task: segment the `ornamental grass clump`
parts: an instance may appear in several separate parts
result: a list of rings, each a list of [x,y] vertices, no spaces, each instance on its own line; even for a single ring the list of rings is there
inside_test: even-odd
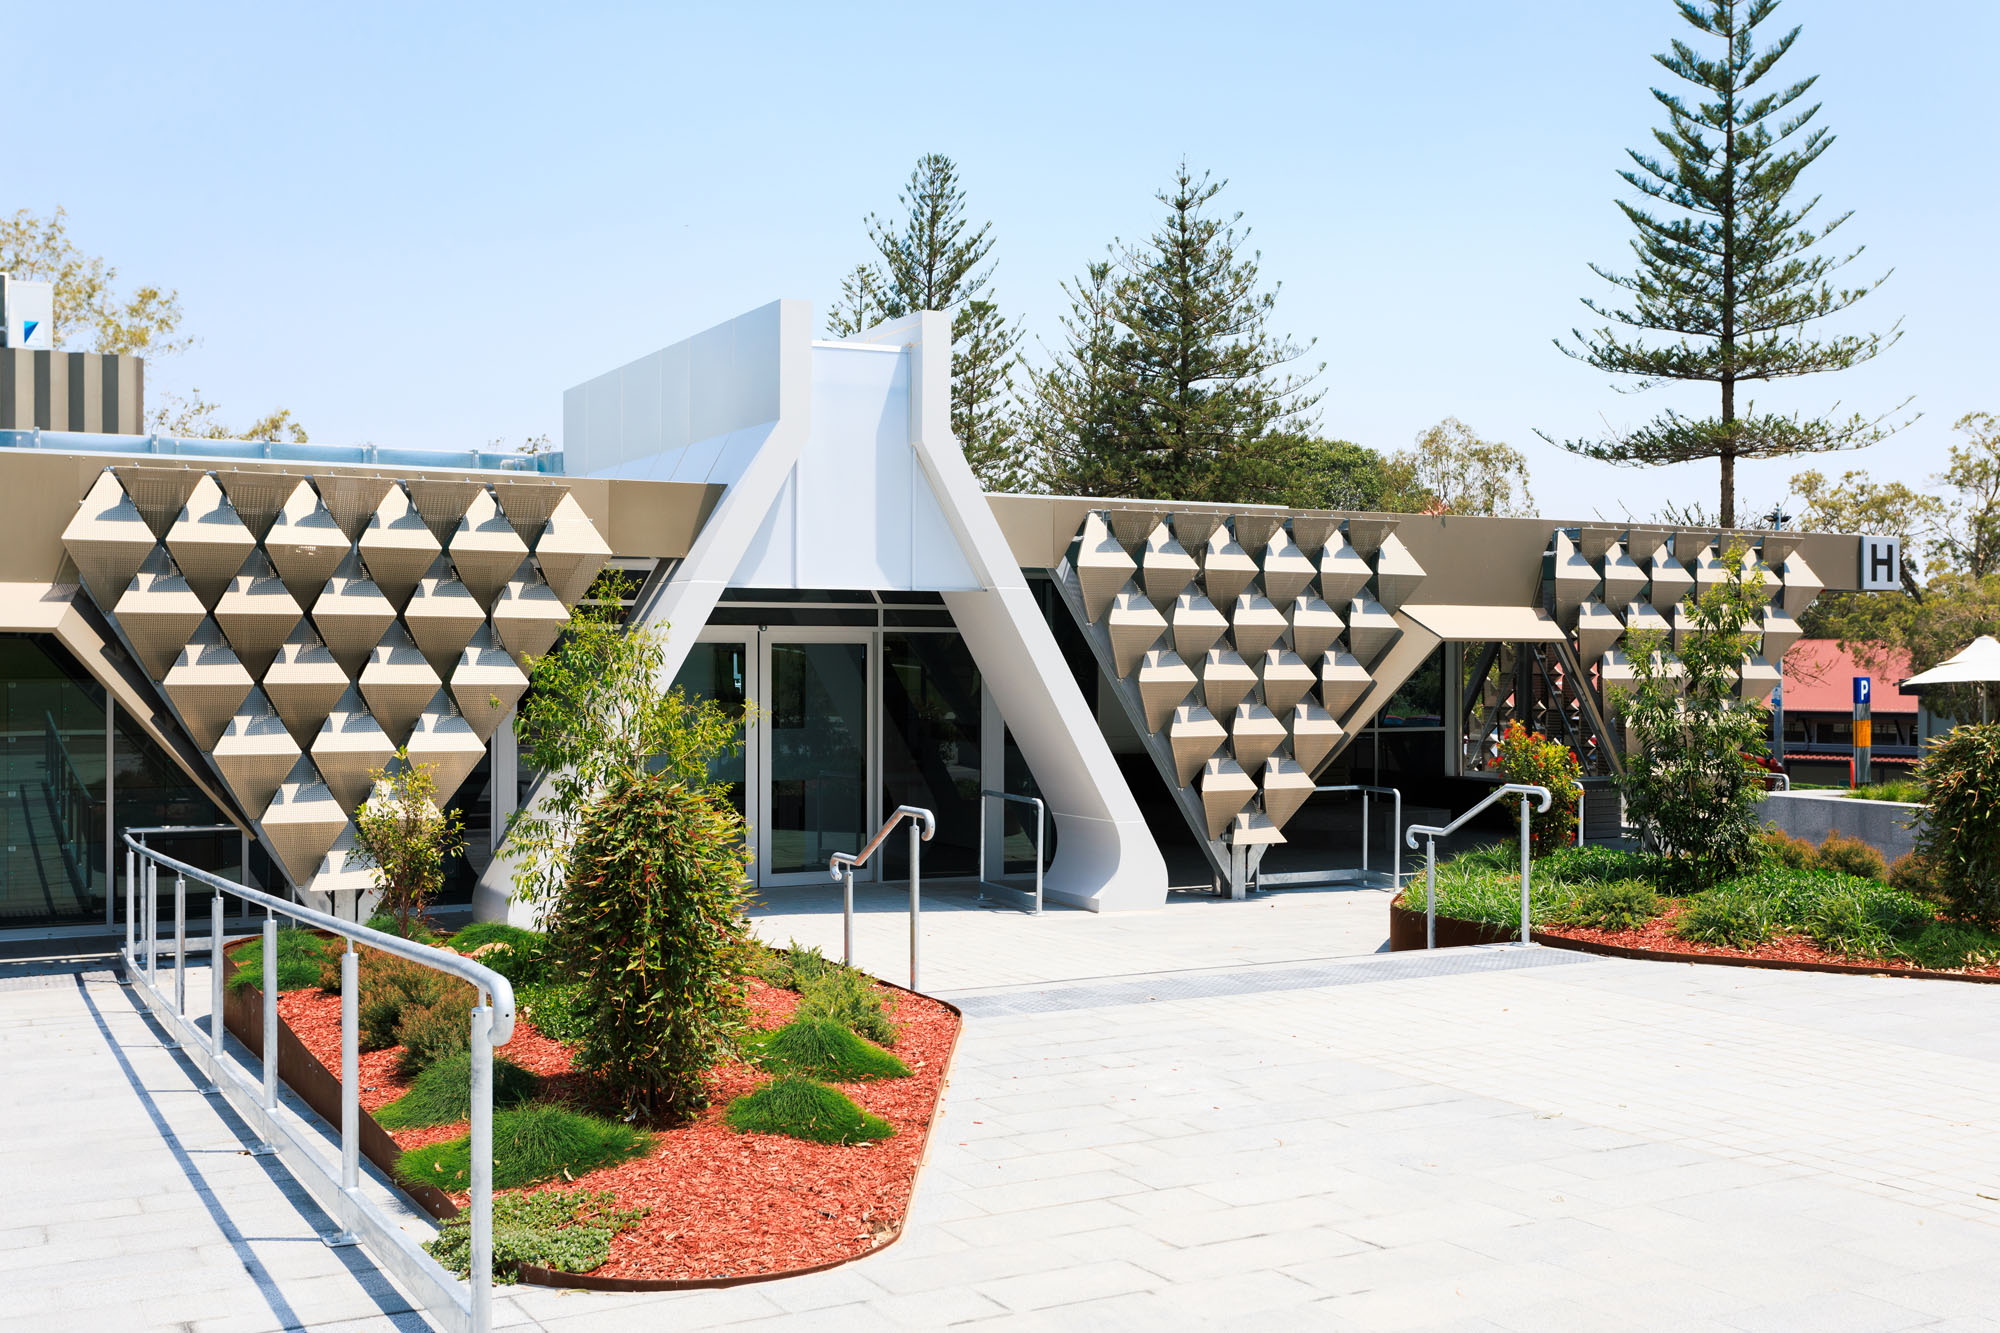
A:
[[[650,1208],[615,1209],[615,1195],[609,1191],[551,1191],[495,1197],[492,1206],[492,1261],[495,1280],[512,1282],[518,1265],[532,1264],[555,1271],[581,1273],[592,1271],[608,1261],[611,1237],[633,1228],[650,1213]],[[471,1212],[467,1211],[442,1222],[437,1237],[424,1247],[441,1266],[463,1278],[470,1275]]]
[[[752,1044],[752,1052],[759,1063],[775,1074],[795,1074],[836,1082],[854,1082],[877,1079],[907,1077],[911,1071],[898,1057],[863,1039],[837,1021],[798,1017],[770,1034],[760,1034]]]
[[[517,988],[540,983],[546,975],[545,938],[541,933],[501,922],[479,922],[463,928],[449,938],[448,945],[453,951],[470,956],[505,977]]]
[[[795,1017],[831,1020],[844,1026],[857,1035],[884,1046],[893,1045],[899,1035],[873,985],[861,973],[841,967],[830,969],[804,984]]]
[[[1700,943],[1740,949],[1749,949],[1765,942],[1773,932],[1768,902],[1752,891],[1733,886],[1708,890],[1690,899],[1684,912],[1672,928],[1681,938]]]
[[[1635,879],[1588,884],[1580,890],[1565,922],[1605,931],[1626,931],[1639,929],[1659,915],[1661,909],[1658,897],[1650,885]]]
[[[725,1122],[738,1132],[777,1134],[831,1145],[848,1145],[891,1137],[896,1131],[887,1121],[868,1113],[839,1091],[805,1077],[782,1075],[755,1091],[731,1102],[725,1113]]]
[[[520,1188],[559,1178],[571,1181],[589,1172],[642,1155],[651,1148],[651,1135],[629,1124],[583,1114],[550,1104],[531,1104],[511,1110],[496,1112],[493,1118],[493,1185],[495,1189]],[[410,1150],[397,1159],[396,1174],[407,1183],[431,1185],[453,1193],[470,1188],[470,1140],[468,1136]]]
[[[276,986],[280,993],[315,985],[320,981],[331,941],[307,929],[287,928],[276,931]],[[237,968],[228,979],[227,988],[231,993],[263,986],[263,942],[260,936],[231,954]]]
[[[451,1124],[469,1119],[470,1109],[471,1057],[469,1051],[443,1057],[418,1074],[405,1095],[375,1111],[374,1118],[387,1129],[417,1128]],[[493,1061],[493,1105],[496,1110],[508,1109],[532,1099],[541,1082],[536,1075],[497,1055]]]

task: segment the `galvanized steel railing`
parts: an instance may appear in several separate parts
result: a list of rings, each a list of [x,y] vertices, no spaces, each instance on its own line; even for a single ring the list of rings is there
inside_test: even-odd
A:
[[[1539,797],[1538,811],[1547,811],[1553,797],[1548,788],[1539,785],[1503,784],[1447,826],[1411,825],[1405,835],[1406,845],[1415,850],[1417,835],[1424,834],[1426,841],[1426,949],[1435,948],[1435,840],[1454,832],[1478,814],[1508,795],[1521,795],[1520,831],[1521,944],[1531,943],[1530,872],[1531,850],[1528,801],[1530,797]]]
[[[328,1244],[361,1244],[448,1329],[487,1333],[492,1321],[492,1050],[511,1038],[515,1018],[513,989],[505,977],[469,958],[345,921],[198,869],[145,846],[137,830],[126,832],[126,976],[169,1033],[169,1044],[184,1047],[215,1088],[257,1133],[263,1152],[277,1155],[342,1228]],[[359,1189],[358,943],[459,978],[478,988],[478,1002],[471,1011],[470,1226],[471,1278],[463,1284]],[[341,1157],[336,1167],[315,1150],[315,1136],[279,1116],[277,1066],[277,918],[280,914],[347,940],[341,959]],[[261,1083],[253,1083],[224,1058],[224,894],[267,910],[262,929],[263,1063]],[[186,886],[189,879],[211,888],[211,1015],[207,1034],[187,1017],[185,1004]],[[157,881],[161,867],[174,874],[174,974],[171,1000],[158,989],[159,936],[156,925],[135,938],[134,911],[142,878],[149,926],[156,921]],[[144,943],[143,969],[137,948]]]
[[[1007,886],[989,883],[985,877],[988,821],[987,814],[987,801],[991,799],[1033,806],[1035,813],[1035,864],[1032,914],[1040,915],[1043,909],[1044,839],[1046,808],[1041,798],[982,788],[980,793],[977,877],[982,887],[999,889],[1010,893],[1017,892]]]
[[[918,991],[920,951],[920,841],[929,841],[935,833],[935,817],[929,809],[904,805],[898,807],[865,847],[856,853],[836,852],[829,859],[830,877],[844,882],[843,917],[843,962],[850,967],[853,962],[853,872],[879,848],[899,822],[909,819],[909,894],[910,940],[909,990]]]
[[[1395,833],[1401,828],[1401,790],[1391,787],[1360,784],[1341,784],[1314,787],[1315,794],[1350,792],[1359,792],[1362,798],[1361,839],[1361,870],[1365,873],[1370,872],[1370,853],[1371,795],[1384,794],[1392,797],[1392,882],[1397,889],[1401,888],[1400,865],[1401,845]]]

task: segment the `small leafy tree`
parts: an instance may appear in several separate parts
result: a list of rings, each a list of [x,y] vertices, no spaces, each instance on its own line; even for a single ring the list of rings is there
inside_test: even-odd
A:
[[[1504,730],[1499,747],[1499,765],[1507,782],[1543,786],[1552,794],[1548,811],[1529,813],[1531,856],[1540,857],[1569,843],[1575,834],[1578,814],[1576,785],[1581,773],[1580,761],[1569,747],[1515,721]]]
[[[554,902],[566,879],[568,852],[590,807],[620,778],[656,770],[722,796],[712,762],[740,747],[743,721],[712,701],[687,699],[679,688],[664,689],[664,629],[639,625],[628,629],[619,622],[617,591],[578,605],[556,649],[533,662],[530,690],[514,722],[524,757],[543,773],[542,786],[529,806],[516,812],[509,824],[508,845],[515,862],[516,897],[543,905]]]
[[[684,1118],[706,1103],[703,1071],[732,1052],[744,1009],[749,936],[744,912],[747,854],[741,818],[713,790],[665,773],[624,772],[587,813],[570,857],[570,877],[550,926],[582,987],[582,1006],[591,1019],[578,1053],[578,1068],[599,1078],[628,1118],[667,1122]]]
[[[446,864],[464,851],[464,822],[457,811],[442,811],[433,765],[411,762],[406,748],[399,748],[392,763],[371,773],[376,783],[372,795],[355,814],[356,840],[373,867],[376,887],[381,896],[381,909],[396,917],[397,933],[409,937],[412,924],[443,885]]]
[[[516,893],[542,904],[552,949],[579,985],[584,1030],[578,1061],[633,1118],[678,1119],[702,1104],[702,1073],[727,1050],[741,1019],[748,956],[743,909],[747,839],[714,762],[740,745],[743,721],[712,700],[687,700],[679,688],[666,688],[663,628],[620,625],[617,596],[602,596],[579,607],[557,649],[534,663],[531,690],[516,725],[526,754],[546,772],[540,793],[509,827],[516,859]]]
[[[1728,576],[1689,604],[1691,624],[1679,648],[1670,650],[1665,634],[1630,631],[1624,640],[1634,671],[1634,685],[1622,698],[1622,718],[1636,750],[1620,783],[1630,815],[1665,856],[1673,877],[1702,888],[1756,862],[1759,845],[1755,808],[1763,793],[1762,771],[1744,757],[1763,753],[1769,722],[1762,708],[1745,704],[1737,695],[1741,666],[1759,647],[1754,621],[1765,600],[1761,571],[1744,569],[1742,548],[1733,548],[1723,560]]]
[[[2000,724],[1961,725],[1932,743],[1919,769],[1918,777],[1928,784],[1929,800],[1918,827],[1916,855],[1929,874],[1931,886],[1954,913],[1989,929],[2000,926]]]

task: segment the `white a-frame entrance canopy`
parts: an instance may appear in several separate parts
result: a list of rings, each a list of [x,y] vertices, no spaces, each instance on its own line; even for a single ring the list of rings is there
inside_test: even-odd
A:
[[[1060,836],[1045,884],[1049,898],[1095,909],[1127,909],[1161,904],[1168,883],[1163,858],[949,426],[950,320],[924,312],[839,342],[814,340],[808,303],[781,300],[592,380],[565,395],[565,458],[570,474],[706,483],[723,491],[688,552],[643,614],[669,627],[666,671],[677,672],[727,588],[933,592],[940,595],[1034,776]]]

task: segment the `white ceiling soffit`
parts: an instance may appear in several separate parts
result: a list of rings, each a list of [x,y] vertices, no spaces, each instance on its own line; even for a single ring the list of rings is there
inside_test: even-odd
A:
[[[1542,607],[1439,604],[1405,604],[1401,613],[1414,620],[1442,640],[1452,642],[1552,642],[1565,640],[1566,636],[1557,621]]]

